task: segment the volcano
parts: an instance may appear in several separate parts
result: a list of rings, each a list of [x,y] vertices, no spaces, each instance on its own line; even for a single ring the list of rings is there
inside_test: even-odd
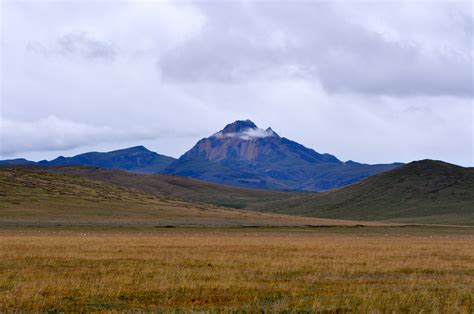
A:
[[[272,128],[262,129],[250,120],[239,120],[227,125],[220,131],[206,138],[201,139],[195,146],[162,171],[162,173],[185,176],[222,184],[252,188],[292,190],[323,191],[347,185],[361,180],[369,176],[398,167],[400,163],[388,164],[368,165],[350,161],[345,163],[327,152],[322,154],[279,135]]]

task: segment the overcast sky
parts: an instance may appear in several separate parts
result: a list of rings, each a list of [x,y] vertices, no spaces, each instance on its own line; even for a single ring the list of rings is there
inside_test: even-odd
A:
[[[71,155],[92,150],[104,151],[142,144],[159,153],[177,157],[193,146],[196,141],[214,133],[236,119],[251,119],[261,128],[272,127],[277,133],[322,153],[331,153],[342,159],[370,163],[405,162],[427,158],[443,160],[461,165],[474,166],[473,51],[473,9],[471,1],[320,2],[316,1],[162,1],[158,2],[74,1],[1,1],[1,80],[0,159],[24,157],[34,160]]]

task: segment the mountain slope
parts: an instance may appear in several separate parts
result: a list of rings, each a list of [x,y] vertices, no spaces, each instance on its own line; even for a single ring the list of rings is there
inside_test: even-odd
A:
[[[290,226],[319,225],[352,225],[358,222],[338,221],[285,215],[260,213],[226,208],[204,204],[196,204],[165,198],[152,194],[74,175],[46,172],[38,169],[21,167],[9,168],[1,167],[0,172],[0,227],[35,226],[45,227],[50,226],[129,227],[182,226]]]
[[[404,222],[408,222],[456,224],[469,224],[474,225],[474,168],[465,168],[438,161],[424,160],[411,163],[398,168],[366,179],[360,182],[338,189],[314,195],[307,195],[257,206],[255,208],[260,210],[284,213],[288,213],[329,218],[367,220],[390,220]]]
[[[38,163],[39,165],[58,166],[77,165],[126,170],[131,172],[150,173],[158,172],[170,165],[175,160],[174,158],[158,154],[149,150],[142,146],[133,147],[109,152],[93,152],[81,154],[73,157],[62,157],[62,156],[50,161],[42,161]]]
[[[288,139],[281,137],[270,128],[264,130],[259,128],[250,120],[232,122],[219,132],[207,138],[201,139],[194,147],[165,169],[163,173],[190,177],[217,183],[251,188],[270,189],[319,191],[327,190],[356,182],[364,178],[399,166],[399,164],[381,165],[366,165],[353,162],[344,163],[332,155],[319,153],[302,145]]]

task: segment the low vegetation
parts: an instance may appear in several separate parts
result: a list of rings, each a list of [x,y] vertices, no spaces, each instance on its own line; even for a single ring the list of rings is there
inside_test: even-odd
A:
[[[51,173],[35,169],[25,168],[0,168],[0,227],[21,226],[162,226],[170,225],[177,226],[203,225],[208,226],[265,226],[344,225],[359,224],[359,222],[293,216],[282,214],[270,214],[223,207],[209,204],[193,203],[167,198],[154,194],[105,182],[98,181],[71,174]]]
[[[474,168],[466,168],[438,161],[426,160],[408,164],[396,169],[373,176],[352,185],[338,189],[318,194],[310,194],[261,204],[253,207],[258,210],[326,218],[351,219],[373,221],[394,221],[404,223],[444,224],[474,225]]]
[[[124,229],[100,231],[92,229],[14,229],[0,231],[0,312],[19,311],[32,312],[111,311],[205,311],[232,310],[277,312],[284,311],[360,312],[412,312],[471,313],[474,309],[474,240],[471,228],[444,229],[408,227],[402,228],[385,228],[224,229],[192,229],[188,228],[128,230]]]
[[[36,167],[29,168],[53,173],[68,174],[105,182],[124,187],[130,188],[144,192],[149,193],[165,198],[177,199],[189,202],[205,203],[215,205],[233,208],[248,208],[254,205],[260,204],[272,201],[282,200],[297,196],[303,195],[303,193],[279,192],[270,190],[248,189],[233,187],[177,176],[157,174],[153,175],[147,175],[127,172],[121,170],[105,169],[89,167]]]
[[[203,203],[224,207],[260,211],[260,212],[299,215],[322,218],[373,221],[384,221],[406,223],[474,225],[474,168],[465,168],[438,161],[425,160],[408,164],[401,167],[366,179],[354,184],[335,190],[319,193],[302,193],[244,189],[219,185],[180,177],[161,175],[145,175],[133,174],[122,171],[82,167],[45,168],[44,170],[57,173],[72,174],[124,187],[131,188],[165,198],[177,199],[188,202]]]

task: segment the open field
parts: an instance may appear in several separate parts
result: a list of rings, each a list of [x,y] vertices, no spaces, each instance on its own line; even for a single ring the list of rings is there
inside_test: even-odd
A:
[[[31,311],[111,311],[134,310],[264,310],[273,311],[294,310],[380,312],[416,312],[471,313],[474,309],[474,228],[418,227],[327,227],[323,228],[144,228],[138,229],[116,228],[103,229],[83,228],[0,229],[0,312],[16,310]]]

